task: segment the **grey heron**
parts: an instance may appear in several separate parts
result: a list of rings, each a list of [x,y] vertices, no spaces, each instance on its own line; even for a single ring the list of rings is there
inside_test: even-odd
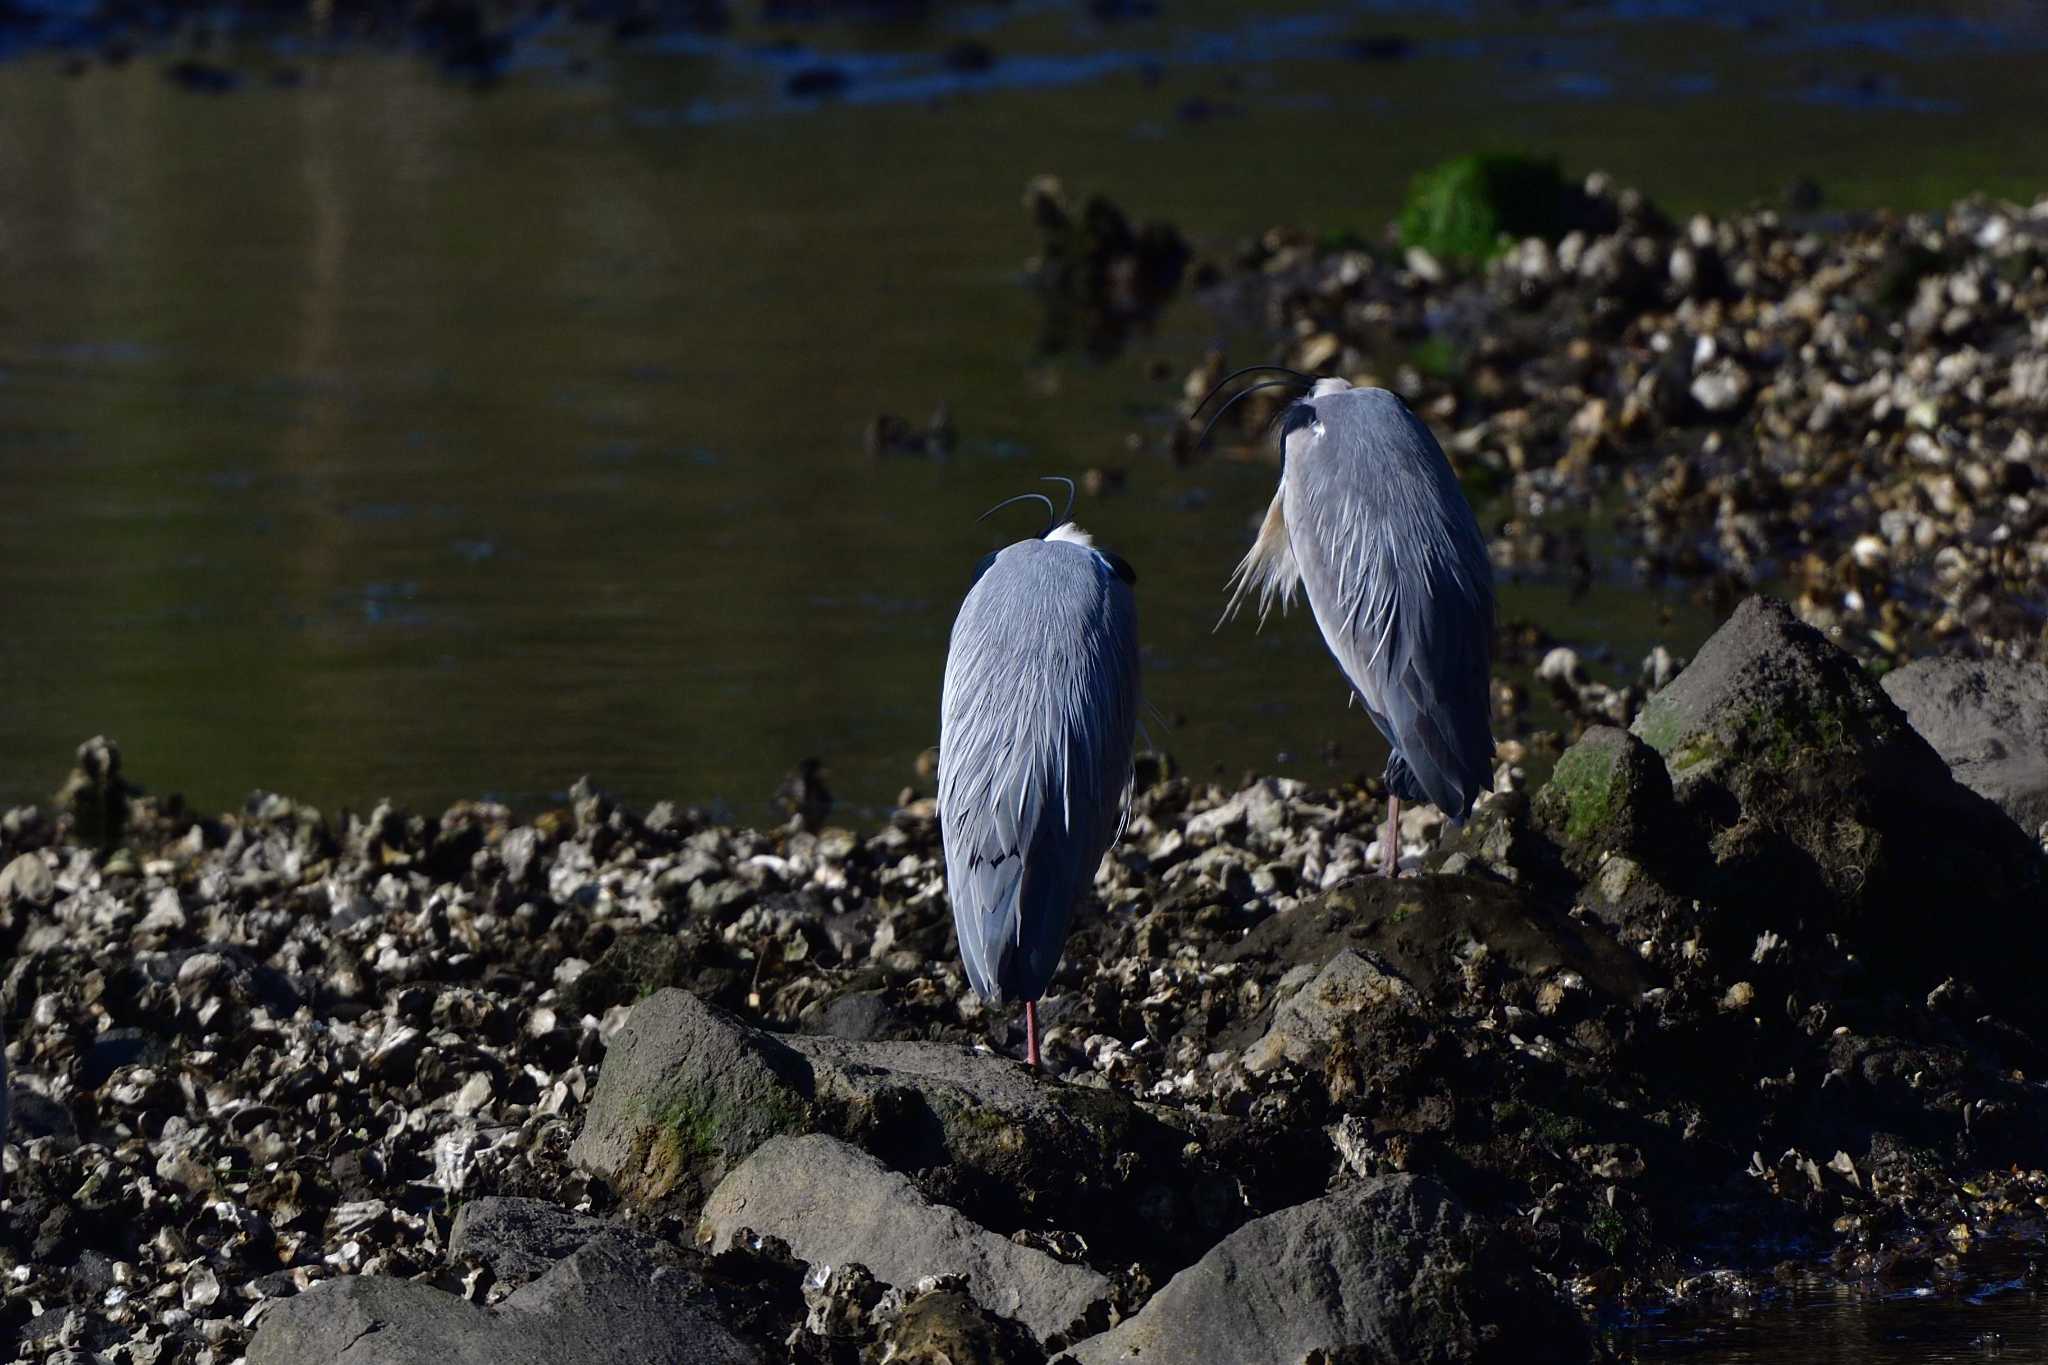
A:
[[[937,799],[953,919],[966,972],[978,995],[993,1004],[1024,1002],[1029,1065],[1040,1065],[1036,1007],[1061,957],[1071,908],[1091,884],[1103,854],[1120,833],[1130,797],[1139,674],[1133,571],[1121,558],[1103,551],[1043,494],[1029,493],[997,506],[1033,497],[1045,502],[1052,521],[1040,535],[1006,547],[982,559],[952,628],[943,687]]]
[[[1489,724],[1494,606],[1491,564],[1476,518],[1435,438],[1396,394],[1331,378],[1296,377],[1247,387],[1294,383],[1311,390],[1280,417],[1283,475],[1254,544],[1231,576],[1223,619],[1230,619],[1248,596],[1257,596],[1262,624],[1276,600],[1286,609],[1301,586],[1326,643],[1356,696],[1392,749],[1385,772],[1389,808],[1381,871],[1398,875],[1400,801],[1432,802],[1459,825],[1492,779],[1494,744]]]

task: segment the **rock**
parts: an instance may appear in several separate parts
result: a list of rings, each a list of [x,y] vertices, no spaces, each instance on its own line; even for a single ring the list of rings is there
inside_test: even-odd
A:
[[[1750,374],[1742,365],[1731,359],[1723,358],[1702,371],[1692,379],[1689,390],[1692,397],[1707,413],[1722,417],[1734,413],[1746,402],[1753,384]]]
[[[1245,1052],[1244,1066],[1256,1075],[1288,1062],[1306,1067],[1362,1015],[1385,1006],[1414,1008],[1417,1002],[1413,988],[1368,957],[1348,948],[1339,951],[1308,984],[1285,1000],[1275,1011],[1273,1023],[1264,1037]]]
[[[691,1203],[771,1136],[804,1130],[815,1083],[808,1061],[786,1044],[683,991],[664,988],[636,1006],[611,1044],[584,1126],[570,1153],[574,1163],[604,1175],[623,1196],[643,1202],[660,1201],[681,1191]]]
[[[119,745],[103,736],[95,736],[79,746],[74,768],[54,798],[56,806],[68,816],[79,838],[110,849],[119,843],[127,826],[129,797],[136,791],[122,777]]]
[[[327,1282],[267,1310],[247,1351],[249,1365],[559,1365],[566,1361],[636,1365],[653,1360],[701,1365],[751,1365],[760,1355],[726,1325],[703,1280],[680,1254],[660,1261],[622,1237],[603,1233],[490,1310],[421,1283],[374,1276],[352,1277]]]
[[[804,1020],[802,1031],[811,1034],[831,1036],[853,1041],[867,1041],[884,1037],[900,1028],[901,1022],[889,1003],[888,993],[878,990],[853,992],[836,997]]]
[[[1045,1356],[1022,1329],[999,1318],[991,1319],[967,1294],[945,1290],[922,1295],[906,1306],[878,1343],[875,1358],[901,1365],[1035,1365]]]
[[[0,870],[0,903],[13,902],[47,906],[55,896],[55,879],[43,857],[37,852],[27,852],[19,855]]]
[[[1714,865],[1694,891],[1718,910],[1708,946],[1745,955],[1758,931],[1805,931],[1804,942],[1855,927],[1857,949],[1913,981],[1959,972],[2020,979],[2016,964],[2047,945],[2036,913],[2045,882],[2041,854],[1992,804],[1952,780],[1947,766],[1864,669],[1776,600],[1754,596],[1741,604],[1684,671],[1646,703],[1631,731],[1663,756],[1677,802],[1706,836]],[[1928,905],[1966,903],[1973,911],[1932,937],[1924,933]],[[1753,893],[1760,884],[1774,888],[1768,905]]]
[[[1593,726],[1560,757],[1549,781],[1537,794],[1533,807],[1538,818],[1576,850],[1592,858],[1603,852],[1618,852],[1642,859],[1670,846],[1678,816],[1667,771],[1660,756],[1637,736],[1610,726]]]
[[[492,1196],[466,1201],[457,1212],[450,1235],[449,1252],[452,1259],[474,1261],[488,1266],[499,1283],[519,1285],[535,1279],[586,1243],[614,1226],[601,1219],[576,1213],[543,1200]]]
[[[1789,775],[1797,763],[1811,763],[1889,794],[1931,782],[1941,786],[1946,770],[1854,660],[1833,647],[1776,599],[1752,597],[1744,601],[1701,650],[1690,666],[1647,702],[1630,731],[1662,755],[1680,804],[1697,805],[1708,790],[1719,789],[1741,798],[1758,767]]]
[[[1188,839],[1206,843],[1226,831],[1242,827],[1266,841],[1282,834],[1288,801],[1298,797],[1305,789],[1304,784],[1286,779],[1264,778],[1212,809],[1191,817],[1184,830]]]
[[[1515,977],[1533,981],[1562,969],[1577,973],[1594,990],[1610,999],[1631,1000],[1650,984],[1639,960],[1601,933],[1588,931],[1569,919],[1532,904],[1516,888],[1468,877],[1437,876],[1389,881],[1374,876],[1343,885],[1263,921],[1229,951],[1228,961],[1266,961],[1321,969],[1349,949],[1364,958],[1362,964],[1347,964],[1329,984],[1342,995],[1394,1001],[1410,994],[1425,1002],[1450,1002],[1462,994],[1468,943],[1485,944],[1490,959]],[[1394,978],[1381,985],[1371,979],[1382,973]]]
[[[950,1208],[929,1202],[908,1179],[861,1150],[822,1133],[771,1139],[721,1182],[704,1208],[703,1221],[717,1251],[725,1251],[740,1228],[784,1239],[797,1257],[817,1267],[859,1262],[884,1281],[907,1290],[928,1276],[964,1275],[968,1291],[984,1309],[1019,1321],[1042,1339],[1058,1334],[1069,1335],[1094,1312],[1106,1312],[1111,1282],[1088,1268],[1068,1264],[981,1227]]]
[[[1175,1245],[1189,1251],[1227,1230],[1241,1214],[1201,1197],[1203,1182],[1189,1178],[1188,1133],[1146,1108],[1107,1090],[1057,1084],[1011,1061],[953,1045],[773,1035],[753,1029],[680,990],[664,990],[637,1005],[614,1040],[571,1159],[643,1207],[696,1207],[699,1198],[771,1136],[814,1130],[845,1138],[901,1170],[929,1173],[932,1192],[984,1224],[1010,1226],[1055,1217],[1103,1246],[1150,1256]]]
[[[1584,1326],[1547,1285],[1432,1180],[1398,1174],[1364,1180],[1324,1198],[1247,1223],[1161,1289],[1134,1318],[1071,1349],[1081,1365],[1128,1361],[1299,1361],[1313,1351],[1349,1351],[1343,1359],[1401,1365],[1411,1362],[1573,1362],[1591,1359]]]
[[[1888,673],[1881,682],[1885,693],[1903,710],[1910,725],[1939,753],[1958,782],[2000,806],[2028,834],[2037,837],[2048,820],[2048,666],[2004,660],[1922,659]]]
[[[642,931],[621,933],[588,968],[566,984],[561,997],[565,1006],[575,1013],[600,1016],[611,1006],[635,1002],[664,987],[682,984],[690,978],[693,961],[692,945],[673,934]]]

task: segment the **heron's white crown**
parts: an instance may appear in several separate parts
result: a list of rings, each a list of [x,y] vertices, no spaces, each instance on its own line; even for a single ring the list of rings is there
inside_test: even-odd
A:
[[[1085,547],[1092,547],[1092,536],[1069,520],[1045,535],[1046,541],[1065,541]]]
[[[1346,380],[1336,377],[1325,377],[1317,380],[1309,396],[1311,400],[1321,398],[1350,389],[1352,385]]]

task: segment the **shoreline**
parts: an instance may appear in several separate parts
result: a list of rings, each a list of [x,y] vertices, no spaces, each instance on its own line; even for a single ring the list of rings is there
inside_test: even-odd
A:
[[[464,1207],[551,1209],[694,1258],[700,1202],[772,1158],[750,1113],[865,1160],[957,1215],[1102,1282],[1094,1332],[1172,1331],[1170,1284],[1270,1219],[1332,1199],[1447,1199],[1499,1264],[1527,1267],[1593,1319],[1766,1286],[1786,1246],[1808,1246],[1841,1282],[1953,1283],[1972,1245],[2040,1232],[2048,1179],[2021,1155],[2048,1110],[2033,1073],[2040,1005],[2013,990],[2041,961],[2024,908],[2038,904],[2044,854],[1998,807],[1961,787],[1870,678],[1781,608],[1753,601],[1622,730],[1589,729],[1542,788],[1492,797],[1463,832],[1436,842],[1430,812],[1403,824],[1412,873],[1394,884],[1364,877],[1378,798],[1266,779],[1232,792],[1152,769],[1044,1005],[1046,1081],[1010,1062],[1023,1027],[972,1000],[953,954],[933,820],[915,804],[878,832],[697,826],[671,806],[636,814],[582,784],[573,805],[524,824],[469,802],[432,821],[383,807],[334,829],[284,800],[215,823],[167,816],[128,786],[111,745],[87,745],[60,810],[0,819],[16,1130],[8,1182],[9,1326],[39,1340],[76,1313],[97,1350],[132,1336],[215,1343],[218,1360],[344,1296],[304,1292],[338,1276],[398,1276],[492,1303],[520,1279],[500,1268],[495,1289],[463,1268],[491,1250],[449,1221]],[[957,1287],[904,1285],[886,1313],[849,1282],[805,1288],[790,1263],[803,1223],[688,1264],[718,1286],[725,1326],[767,1350],[837,1299],[863,1303],[853,1337],[877,1344],[937,1307],[998,1336],[1028,1329]],[[946,1085],[1086,1133],[1050,1152],[971,1125],[919,1158],[879,1103],[945,1106]],[[761,1058],[805,1057],[812,1091],[747,1090],[706,1060],[707,1037]],[[1785,782],[1809,771],[1838,798],[1817,825]],[[1977,919],[1927,919],[1929,876]],[[1142,1187],[1115,1157],[1119,1142],[1157,1153]],[[612,1164],[651,1141],[673,1153],[662,1167]],[[1549,1290],[1523,1289],[1501,1312],[1540,1312]],[[634,1108],[658,1092],[692,1097],[682,1112]],[[1110,1349],[1037,1322],[1039,1342]],[[1735,1267],[1713,1247],[1774,1247]],[[149,1326],[164,1293],[190,1317]],[[1890,832],[1928,827],[1926,858]],[[633,1038],[630,1077],[606,1057]]]

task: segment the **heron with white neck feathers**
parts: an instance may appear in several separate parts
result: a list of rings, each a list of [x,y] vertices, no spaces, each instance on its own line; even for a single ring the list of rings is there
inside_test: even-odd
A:
[[[1301,588],[1338,667],[1392,750],[1384,774],[1389,796],[1381,871],[1398,875],[1400,801],[1429,801],[1460,825],[1480,793],[1491,788],[1494,746],[1490,728],[1490,673],[1494,616],[1492,568],[1476,518],[1434,436],[1394,393],[1289,371],[1291,378],[1250,385],[1229,401],[1258,388],[1289,384],[1310,389],[1280,416],[1283,475],[1254,544],[1231,576],[1225,621],[1250,597],[1257,597],[1261,624],[1276,601],[1285,609]]]
[[[1035,492],[1007,500],[989,511],[1029,497],[1044,501],[1052,520],[1040,534],[983,558],[952,628],[943,686],[937,800],[954,924],[968,978],[984,1001],[1025,1005],[1027,1061],[1041,1064],[1036,1008],[1058,965],[1073,904],[1091,887],[1100,859],[1121,831],[1129,806],[1139,678],[1133,571],[1070,521],[1073,482],[1056,478],[1068,486],[1068,512],[1054,512],[1051,499]]]

